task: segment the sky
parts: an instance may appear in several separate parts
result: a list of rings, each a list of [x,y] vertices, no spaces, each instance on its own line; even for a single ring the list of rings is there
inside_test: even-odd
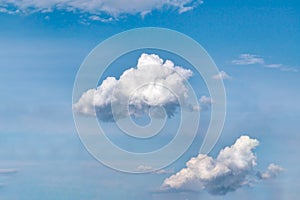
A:
[[[299,198],[300,177],[298,153],[300,121],[300,59],[299,55],[300,37],[300,3],[295,0],[268,0],[194,1],[190,0],[148,1],[125,0],[121,1],[84,1],[80,0],[62,1],[49,0],[41,1],[14,0],[8,1],[0,0],[0,89],[1,93],[0,116],[0,200],[29,199],[131,199],[159,200],[168,199],[217,199],[267,199],[282,200]],[[134,51],[120,57],[111,64],[94,88],[88,88],[100,97],[95,104],[79,95],[73,105],[73,89],[77,73],[84,60],[98,44],[120,32],[143,27],[159,27],[174,30],[189,36],[201,45],[212,58],[220,72],[209,79],[223,82],[226,90],[226,118],[223,130],[214,148],[207,155],[198,154],[210,119],[212,106],[219,103],[211,98],[204,80],[194,67],[185,59],[172,53],[154,49],[145,49]],[[145,152],[159,148],[171,141],[179,125],[179,110],[190,108],[191,104],[179,105],[174,96],[185,98],[186,81],[190,82],[199,103],[191,113],[201,113],[199,130],[185,129],[187,139],[192,131],[196,131],[195,140],[182,156],[163,169],[149,173],[141,174],[124,173],[106,166],[97,160],[87,151],[78,134],[73,117],[73,112],[84,119],[97,116],[98,122],[107,133],[107,137],[120,147],[128,151]],[[136,123],[146,124],[148,119],[138,117],[161,104],[168,112],[166,127],[153,141],[132,139],[121,135],[116,123],[106,111],[111,97],[131,98],[128,88],[136,88],[140,80],[164,83],[176,93],[169,93],[162,87],[143,87],[132,96],[131,111]],[[120,166],[128,164],[128,160],[117,157],[107,149],[100,148],[105,155],[116,160]],[[153,166],[142,165],[133,170],[151,171]],[[114,94],[107,86],[118,89]],[[154,163],[159,165],[161,160],[157,158]],[[119,119],[127,117],[120,112]],[[141,103],[144,96],[149,101]],[[127,71],[127,78],[121,75]],[[190,127],[195,124],[190,120]]]

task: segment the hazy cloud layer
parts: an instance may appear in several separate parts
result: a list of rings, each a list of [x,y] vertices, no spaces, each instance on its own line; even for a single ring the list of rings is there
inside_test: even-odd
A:
[[[276,165],[271,164],[266,172],[263,173],[255,172],[254,168],[256,165],[256,157],[253,151],[259,144],[258,140],[249,138],[248,136],[241,136],[232,146],[224,148],[215,159],[209,156],[200,154],[196,157],[193,158],[186,163],[186,167],[170,177],[164,180],[162,187],[163,190],[187,190],[198,191],[205,190],[214,195],[223,195],[230,191],[234,191],[243,186],[249,185],[254,180],[272,178],[282,171],[282,168]]]
[[[114,121],[114,117],[117,119],[125,117],[129,115],[135,116],[139,116],[144,114],[148,114],[150,110],[155,111],[155,110],[162,111],[156,108],[164,108],[168,117],[173,116],[179,106],[179,102],[182,102],[181,106],[185,106],[186,101],[188,98],[188,90],[186,82],[193,74],[191,70],[176,66],[169,60],[163,61],[158,55],[152,54],[142,54],[139,59],[136,68],[131,68],[123,72],[119,79],[112,77],[107,77],[97,89],[91,89],[85,92],[73,107],[75,112],[89,116],[94,116],[97,114],[98,118],[103,121]],[[160,112],[151,112],[155,114],[154,117],[161,117]],[[114,107],[116,112],[113,114],[112,106]],[[187,108],[190,105],[186,104]]]
[[[126,14],[139,14],[143,16],[148,13],[152,12],[153,10],[168,9],[174,9],[181,13],[191,10],[203,2],[200,0],[93,0],[89,1],[83,0],[0,0],[0,12],[11,14],[15,14],[22,13],[29,14],[37,12],[45,13],[50,12],[54,10],[61,10],[71,12],[86,13],[92,15],[107,15],[116,18],[121,15]],[[100,18],[93,17],[94,19],[99,20]]]

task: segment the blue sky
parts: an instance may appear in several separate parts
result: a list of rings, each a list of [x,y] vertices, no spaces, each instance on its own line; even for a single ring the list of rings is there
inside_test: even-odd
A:
[[[68,12],[64,6],[44,12],[52,4],[42,5],[33,4],[33,9],[26,7],[26,2],[7,5],[4,1],[0,1],[0,87],[1,94],[0,117],[0,199],[8,200],[13,199],[99,199],[251,199],[297,199],[300,195],[298,188],[300,175],[298,158],[300,108],[299,104],[300,66],[299,48],[300,42],[300,5],[298,1],[269,0],[253,1],[238,0],[226,1],[205,1],[201,4],[165,5],[153,4],[137,5],[135,11],[130,7],[111,4],[105,9],[93,5],[88,9],[76,4],[73,11]],[[207,191],[193,192],[184,190],[163,192],[158,190],[166,178],[185,167],[186,162],[197,155],[202,139],[201,130],[192,146],[181,158],[165,170],[169,173],[137,175],[122,173],[103,166],[86,151],[77,134],[72,113],[72,92],[76,74],[83,60],[96,45],[117,33],[138,27],[163,27],[181,32],[191,37],[203,46],[214,60],[219,69],[227,73],[231,78],[224,80],[227,96],[227,113],[226,122],[220,139],[209,156],[216,157],[222,148],[232,145],[241,135],[247,135],[260,141],[260,145],[254,150],[257,157],[257,170],[264,171],[272,162],[286,169],[274,179],[258,181],[249,186],[240,188],[223,196],[210,195]],[[205,128],[209,119],[209,112],[204,112],[201,120]],[[128,63],[137,63],[136,56],[131,56],[123,69],[129,68]],[[204,86],[197,94],[209,96]],[[118,77],[122,73],[113,71],[109,72]],[[182,9],[190,6],[194,8],[187,11]],[[171,56],[176,65],[176,57]],[[144,11],[150,11],[142,17]]]

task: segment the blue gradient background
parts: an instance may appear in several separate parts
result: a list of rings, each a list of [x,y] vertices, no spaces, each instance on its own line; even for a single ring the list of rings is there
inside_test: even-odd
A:
[[[299,145],[300,141],[300,105],[300,95],[299,91],[300,79],[300,72],[288,72],[266,68],[257,65],[235,66],[230,62],[243,53],[262,55],[267,63],[279,63],[300,70],[299,48],[300,44],[300,5],[299,1],[267,0],[248,1],[242,0],[230,1],[206,1],[194,10],[180,14],[170,11],[155,11],[142,19],[140,16],[129,16],[122,20],[109,23],[92,22],[88,25],[80,24],[78,15],[61,11],[45,14],[37,13],[26,16],[0,14],[0,90],[1,94],[0,115],[0,169],[5,168],[17,169],[18,173],[0,176],[0,200],[20,199],[24,200],[45,199],[167,199],[276,199],[298,199],[300,195]],[[243,188],[224,196],[211,196],[204,191],[200,193],[161,193],[156,191],[169,174],[159,174],[135,175],[120,173],[105,167],[96,161],[86,152],[77,135],[72,116],[72,90],[77,70],[85,57],[98,43],[115,34],[132,28],[154,26],[169,28],[184,33],[198,41],[210,54],[220,69],[225,71],[233,78],[225,81],[228,104],[227,119],[222,136],[210,155],[214,156],[222,148],[231,144],[243,133],[260,140],[260,145],[256,151],[258,158],[258,169],[265,169],[272,161],[287,169],[275,179],[257,183],[252,187]],[[177,171],[182,168],[187,160],[196,155],[200,143],[197,139],[188,152],[168,169]]]

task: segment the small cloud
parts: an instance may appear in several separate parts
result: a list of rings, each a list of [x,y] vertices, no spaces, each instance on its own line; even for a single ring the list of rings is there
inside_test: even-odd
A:
[[[264,66],[267,68],[279,68],[283,66],[282,64],[265,64]]]
[[[214,102],[212,98],[210,97],[208,97],[204,95],[202,96],[201,96],[200,100],[199,98],[200,104],[204,105],[204,104],[208,105],[206,104],[210,105]]]
[[[142,172],[148,172],[154,169],[150,166],[141,165],[137,167],[137,171]]]
[[[199,112],[201,109],[202,108],[198,105],[194,105],[190,104],[188,105],[187,106],[188,110],[192,112]]]
[[[174,169],[166,170],[167,169],[163,169],[159,170],[153,172],[156,174],[170,174],[174,173]]]
[[[201,4],[203,4],[203,1],[201,0],[198,0],[194,1],[190,1],[190,2],[186,4],[182,4],[178,10],[178,11],[180,14],[183,13],[187,12],[194,9],[195,8]]]
[[[224,71],[220,71],[220,72],[212,77],[213,79],[220,80],[230,79],[231,77]]]
[[[102,17],[95,15],[93,15],[88,18],[92,20],[92,21],[96,21],[105,22],[105,23],[114,21],[115,20],[111,17],[107,18],[100,18]]]
[[[210,97],[208,97],[204,95],[199,99],[200,104],[200,108],[201,110],[205,110],[209,109],[214,102],[214,100]]]
[[[179,11],[180,14],[191,10],[194,8],[192,7],[182,7],[184,8],[180,8]]]
[[[220,151],[216,159],[209,156],[201,154],[191,159],[186,163],[186,167],[175,174],[164,180],[163,184],[161,188],[164,191],[174,190],[179,191],[192,191],[197,192],[205,190],[214,195],[223,195],[236,190],[241,187],[250,185],[252,181],[258,178],[261,179],[272,178],[282,171],[282,168],[276,165],[272,164],[269,166],[267,172],[262,173],[260,177],[254,175],[254,168],[257,164],[256,162],[257,158],[253,151],[259,144],[259,141],[246,136],[240,136],[232,146],[226,147]]]
[[[247,65],[260,64],[264,64],[264,59],[261,57],[257,55],[249,54],[241,54],[239,57],[239,59],[233,60],[232,63],[238,65]]]
[[[267,170],[266,171],[262,173],[258,172],[257,174],[259,178],[264,179],[269,179],[277,177],[277,175],[284,171],[285,170],[281,167],[272,163],[272,164],[269,165]]]

